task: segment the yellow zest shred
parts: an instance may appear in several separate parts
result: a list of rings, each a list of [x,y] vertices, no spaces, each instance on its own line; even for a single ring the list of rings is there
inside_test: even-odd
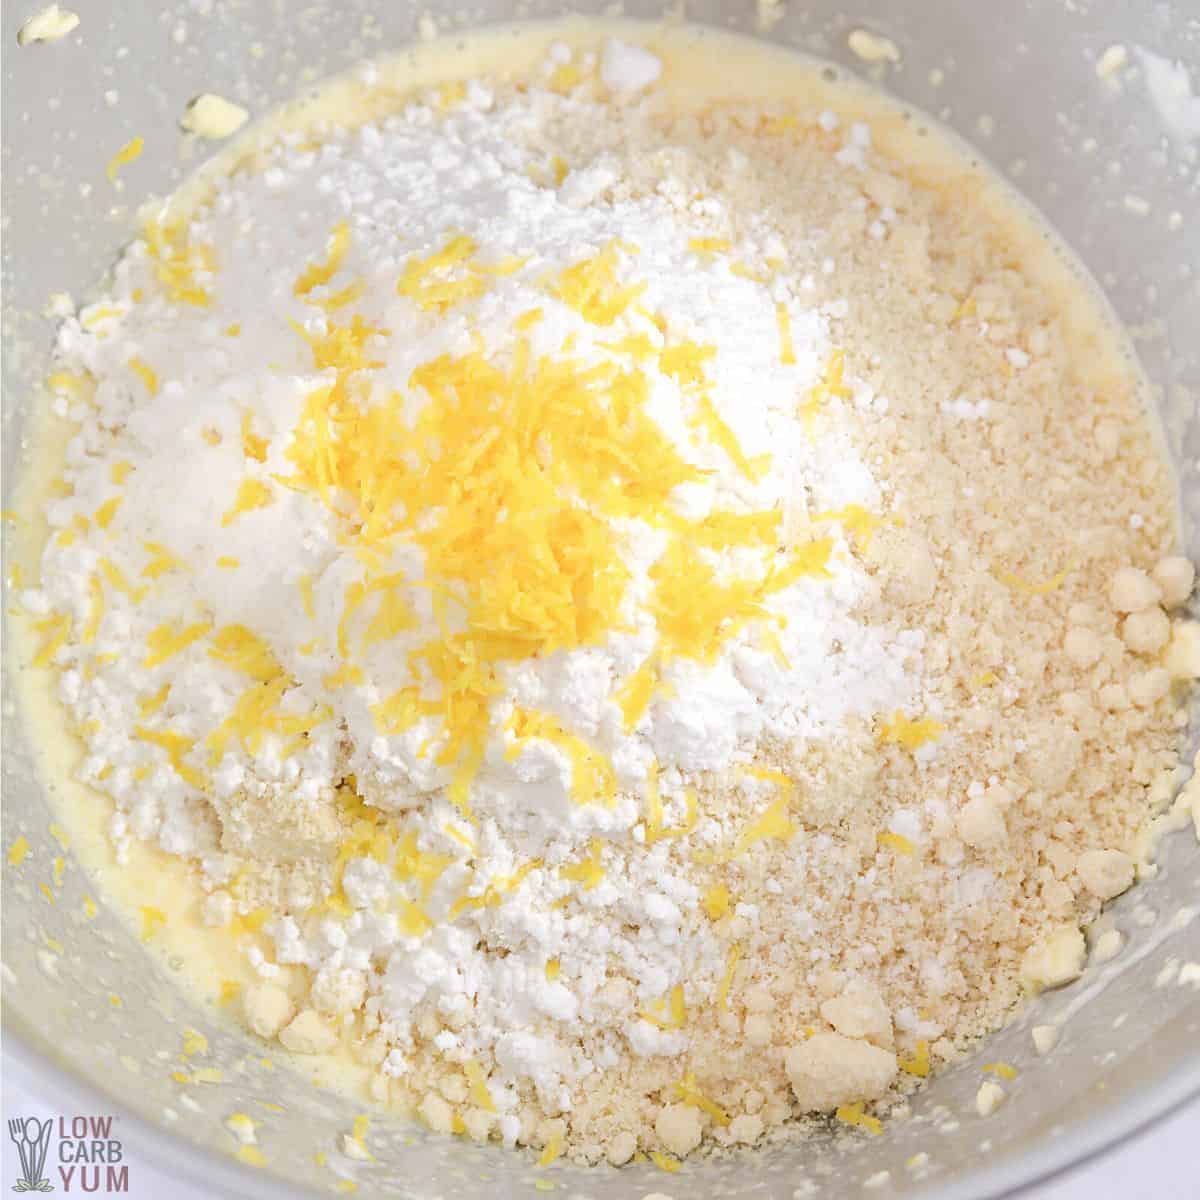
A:
[[[173,555],[169,549],[160,543],[147,541],[143,543],[143,548],[152,556],[151,560],[143,569],[141,573],[142,577],[154,579],[170,571],[181,567],[182,563]]]
[[[445,834],[461,844],[472,854],[477,853],[477,846],[473,838],[463,831],[448,823],[442,826],[442,830]]]
[[[274,498],[270,487],[259,479],[245,478],[240,484],[233,504],[222,517],[222,527],[228,527],[240,514],[270,505]]]
[[[655,1150],[651,1150],[648,1155],[652,1163],[659,1169],[668,1173],[675,1173],[679,1171],[682,1165],[680,1161],[668,1154]]]
[[[894,743],[911,752],[936,739],[946,728],[934,718],[910,719],[901,711],[897,710],[892,719],[881,727],[878,740],[885,743]]]
[[[260,1168],[267,1167],[267,1160],[264,1154],[255,1144],[244,1144],[239,1147],[234,1156],[244,1164]]]
[[[239,559],[233,556],[218,556],[216,563],[217,567],[224,569],[233,569],[237,568],[241,565]]]
[[[34,667],[45,667],[53,662],[58,652],[67,641],[72,631],[72,621],[68,614],[53,614],[34,623],[33,628],[37,633],[46,635],[46,639],[31,662]]]
[[[327,284],[342,266],[351,242],[351,235],[348,223],[344,220],[335,225],[329,240],[329,247],[324,260],[311,262],[295,283],[292,292],[297,296],[307,296],[314,288]]]
[[[437,880],[445,869],[454,863],[455,859],[451,856],[419,851],[417,847],[417,834],[410,829],[398,842],[395,849],[393,867],[396,878],[403,882],[414,881],[419,885],[423,896],[427,898]]]
[[[113,483],[119,486],[123,484],[132,472],[134,468],[132,463],[123,459],[113,464],[110,471],[110,477]]]
[[[670,990],[667,996],[652,1003],[650,1007],[639,1012],[641,1018],[663,1030],[675,1030],[683,1027],[687,1016],[686,1000],[683,985],[677,983]]]
[[[553,982],[559,978],[561,971],[561,961],[555,958],[547,960],[544,970],[545,976],[548,981]]]
[[[915,854],[915,847],[911,840],[899,834],[886,829],[877,835],[878,844],[893,850],[900,855],[911,856]]]
[[[30,845],[26,837],[22,835],[16,838],[9,847],[7,861],[10,867],[20,867],[31,853]]]
[[[242,450],[245,457],[261,463],[267,460],[268,440],[254,434],[252,430],[252,414],[247,411],[242,414],[240,429]]]
[[[152,906],[141,906],[140,911],[142,922],[142,929],[141,936],[143,941],[149,941],[167,922],[167,916],[162,910]]]
[[[146,593],[146,588],[136,589],[129,583],[121,569],[108,558],[101,558],[98,564],[105,579],[110,585],[128,596],[133,603],[137,604],[143,599]]]
[[[648,774],[647,785],[647,802],[648,814],[646,822],[646,844],[651,845],[658,841],[686,836],[695,826],[698,813],[697,798],[694,789],[688,788],[685,793],[686,816],[683,824],[677,827],[663,827],[664,814],[658,780],[657,765],[653,765]]]
[[[300,576],[298,583],[304,611],[309,620],[315,620],[314,580],[311,574],[305,573]]]
[[[713,885],[704,894],[700,903],[710,920],[717,921],[728,913],[731,908],[731,895],[728,888],[723,885]]]
[[[149,364],[139,357],[134,357],[129,359],[127,364],[139,377],[151,396],[157,396],[159,389],[159,382],[157,374]]]
[[[271,735],[294,740],[300,739],[330,717],[330,710],[322,707],[305,714],[284,712],[282,707],[286,694],[293,682],[287,675],[280,674],[268,680],[256,683],[240,696],[231,713],[205,740],[210,752],[210,760],[214,765],[222,759],[232,741],[236,738],[251,755],[259,751],[266,736]]]
[[[229,1004],[239,996],[242,990],[242,985],[239,981],[225,980],[221,982],[218,997],[218,1005],[225,1006]]]
[[[144,716],[148,716],[159,710],[167,700],[171,685],[168,680],[155,694],[138,700],[139,711]]]
[[[104,529],[109,526],[122,500],[122,496],[115,496],[101,504],[94,514],[92,519],[99,528]]]
[[[197,1054],[208,1053],[208,1042],[206,1037],[197,1031],[190,1029],[185,1029],[182,1034],[183,1043],[182,1052],[185,1057]]]
[[[616,268],[619,262],[619,250],[628,248],[613,239],[598,254],[580,261],[562,271],[553,290],[554,295],[578,312],[590,323],[602,326],[609,326],[645,291],[646,283],[624,285],[618,284]]]
[[[720,1008],[728,1009],[728,999],[742,951],[741,943],[733,943],[728,951],[725,970],[717,990],[717,1003]]]
[[[772,568],[762,580],[719,581],[715,570],[693,547],[673,540],[649,572],[655,587],[650,608],[657,621],[663,653],[712,662],[724,642],[750,620],[764,616],[763,600],[804,576],[829,577],[827,565],[832,549],[831,539],[818,539],[792,552],[787,566]]]
[[[554,1163],[560,1156],[562,1148],[562,1138],[556,1134],[549,1138],[537,1162],[538,1167],[547,1167]]]
[[[771,459],[769,455],[756,456],[753,460],[746,457],[734,432],[718,413],[709,395],[703,395],[699,398],[694,424],[703,429],[711,440],[721,448],[739,470],[751,481],[759,481],[769,468]]]
[[[134,732],[138,739],[161,748],[167,754],[170,765],[184,781],[198,788],[203,787],[203,781],[198,771],[183,762],[183,757],[194,748],[194,739],[173,731],[155,731],[142,726],[136,726]]]
[[[93,897],[89,895],[85,895],[83,899],[82,905],[85,916],[88,920],[95,919],[98,912],[98,907]]]
[[[147,636],[148,654],[143,664],[147,668],[153,668],[170,659],[207,634],[212,628],[211,622],[204,621],[182,626],[174,622],[166,622],[152,630]]]
[[[50,373],[46,378],[46,386],[56,392],[63,392],[78,397],[90,399],[95,390],[95,380],[87,373],[82,374],[60,370]]]
[[[788,800],[784,797],[775,800],[754,820],[741,830],[732,847],[723,851],[696,853],[697,860],[703,862],[727,862],[741,855],[758,842],[768,840],[790,841],[798,829],[787,816]]]
[[[92,602],[88,620],[81,633],[81,639],[84,644],[90,644],[94,641],[105,610],[105,599],[102,586],[98,576],[92,576],[89,581],[89,586]]]
[[[683,1103],[701,1110],[708,1114],[719,1126],[727,1126],[730,1122],[730,1118],[724,1110],[700,1091],[694,1073],[689,1070],[675,1086],[676,1092]]]
[[[462,301],[480,296],[486,289],[486,280],[472,261],[479,246],[474,240],[464,235],[451,237],[441,250],[423,258],[415,256],[408,261],[397,285],[398,293],[411,299],[421,310],[443,313]]]
[[[111,182],[115,182],[118,173],[121,168],[139,158],[144,151],[144,137],[136,136],[120,148],[108,162],[105,169],[107,178]]]
[[[993,1062],[985,1064],[982,1068],[982,1072],[993,1074],[1007,1081],[1011,1081],[1017,1077],[1018,1071],[1008,1063],[1002,1062]]]
[[[829,401],[835,397],[845,399],[852,396],[852,391],[844,381],[845,355],[841,349],[834,351],[824,369],[822,379],[811,389],[805,402],[800,406],[799,414],[809,423]]]
[[[283,670],[268,645],[248,628],[239,624],[221,627],[213,636],[213,645],[209,652],[210,657],[260,682],[264,683],[283,675]]]
[[[691,252],[702,257],[710,257],[727,252],[733,247],[729,239],[714,237],[694,237],[689,240],[688,247]]]
[[[625,732],[632,732],[646,712],[658,681],[658,663],[653,655],[644,661],[636,671],[628,677],[616,695],[616,700],[623,713]]]
[[[1009,571],[998,571],[995,576],[1003,585],[1013,590],[1030,595],[1043,595],[1051,593],[1061,588],[1072,568],[1068,567],[1061,570],[1047,580],[1036,582],[1028,581]]]
[[[917,1077],[924,1078],[928,1076],[931,1068],[930,1049],[928,1041],[922,1039],[917,1042],[912,1055],[898,1055],[898,1062],[901,1070]]]
[[[776,314],[780,345],[780,360],[783,365],[794,365],[796,361],[795,352],[791,329],[790,313],[785,303],[779,301],[776,305]]]
[[[488,883],[481,895],[469,896],[461,896],[450,908],[450,919],[454,920],[460,913],[472,908],[487,908],[496,907],[505,896],[515,891],[524,881],[529,872],[538,869],[542,865],[541,858],[533,858],[510,875],[498,876]]]
[[[863,1102],[839,1106],[835,1112],[836,1119],[846,1124],[863,1129],[876,1136],[882,1133],[882,1123],[876,1118],[865,1113]]]
[[[598,838],[591,838],[589,845],[589,855],[577,863],[559,868],[559,877],[569,881],[580,883],[585,891],[593,890],[604,878],[605,870],[601,862],[603,844]]]
[[[588,746],[581,738],[566,731],[558,721],[548,714],[517,708],[513,712],[505,727],[514,734],[514,743],[505,752],[506,759],[511,760],[519,756],[524,745],[534,739],[545,739],[565,753],[572,765],[571,791],[574,802],[580,805],[598,803],[612,808],[616,800],[616,777],[606,758]]]
[[[710,344],[703,344],[688,340],[664,348],[659,355],[659,366],[663,373],[674,379],[682,388],[704,388],[707,384],[706,364],[716,357],[716,347]]]
[[[559,66],[552,73],[547,83],[549,89],[560,94],[566,94],[577,86],[583,80],[584,76],[580,67],[572,63],[567,63]]]
[[[469,1086],[469,1094],[472,1101],[476,1106],[490,1112],[496,1112],[495,1105],[487,1085],[486,1078],[480,1065],[473,1059],[468,1059],[463,1064],[464,1070]]]
[[[861,552],[867,549],[875,531],[882,523],[883,519],[871,513],[862,506],[853,503],[836,510],[830,510],[813,513],[810,518],[813,522],[835,522],[842,525],[852,537],[857,548]]]
[[[143,234],[149,256],[155,265],[155,277],[172,301],[199,307],[210,307],[212,300],[210,293],[196,282],[196,274],[201,271],[212,274],[216,266],[215,255],[210,247],[191,242],[186,230],[181,223],[160,218],[144,223]]]

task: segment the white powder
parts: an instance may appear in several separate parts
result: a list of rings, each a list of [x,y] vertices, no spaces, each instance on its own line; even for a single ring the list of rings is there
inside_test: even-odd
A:
[[[616,39],[609,39],[605,45],[601,60],[601,78],[606,87],[615,92],[636,92],[648,87],[660,77],[663,65],[658,57],[641,47]]]
[[[1144,73],[1147,91],[1165,128],[1172,138],[1187,142],[1200,137],[1200,97],[1193,93],[1192,82],[1184,62],[1176,62],[1138,46],[1137,52]]]

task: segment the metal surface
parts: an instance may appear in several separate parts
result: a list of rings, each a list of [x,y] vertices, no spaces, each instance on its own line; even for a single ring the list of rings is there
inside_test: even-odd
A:
[[[1200,424],[1196,412],[1200,385],[1200,209],[1194,149],[1170,140],[1136,78],[1118,90],[1096,76],[1095,59],[1114,41],[1183,59],[1200,79],[1200,11],[1194,1],[1151,8],[1131,0],[1064,5],[1044,0],[984,6],[949,0],[874,0],[848,4],[792,3],[763,36],[865,70],[845,49],[847,31],[860,25],[891,36],[904,51],[900,65],[883,69],[882,85],[970,139],[1046,213],[1104,287],[1153,379],[1185,497],[1189,551],[1200,558]],[[45,363],[53,325],[40,314],[51,291],[86,295],[130,233],[130,208],[152,191],[167,192],[183,177],[175,122],[188,98],[215,90],[262,112],[321,77],[412,41],[419,11],[452,11],[459,26],[509,19],[519,10],[502,1],[475,8],[343,0],[336,4],[191,2],[175,5],[88,0],[80,29],[63,43],[17,51],[13,40],[25,6],[6,4],[3,11],[4,461],[7,492],[19,459],[22,412]],[[312,1164],[316,1149],[360,1182],[357,1195],[489,1197],[532,1194],[532,1159],[377,1121],[371,1127],[375,1164],[349,1163],[334,1152],[358,1107],[300,1080],[261,1068],[245,1040],[214,1024],[184,996],[151,976],[141,946],[108,914],[83,922],[81,872],[70,871],[56,906],[8,872],[4,887],[5,1067],[55,1097],[64,1112],[121,1111],[128,1144],[222,1196],[286,1196],[333,1185],[337,1176]],[[1111,1144],[1200,1089],[1200,997],[1193,988],[1153,986],[1167,959],[1200,959],[1200,921],[1170,927],[1179,910],[1200,906],[1200,855],[1194,838],[1183,832],[1164,843],[1160,872],[1113,908],[1130,941],[1122,956],[1074,985],[1039,1001],[969,1061],[933,1081],[913,1101],[913,1117],[876,1139],[829,1140],[688,1167],[674,1178],[648,1168],[543,1171],[567,1194],[603,1198],[669,1191],[708,1200],[721,1196],[787,1198],[808,1180],[827,1195],[847,1196],[882,1169],[891,1170],[888,1194],[952,1198],[997,1196]],[[52,857],[47,806],[5,692],[3,846],[22,833],[45,863]],[[270,1168],[252,1172],[227,1158],[236,1145],[221,1121],[261,1099],[286,1105],[258,1131]],[[205,1032],[227,1082],[183,1090],[169,1078],[183,1024]],[[1021,1069],[1007,1105],[985,1122],[973,1114],[979,1062],[1002,1058]],[[709,2],[689,5],[692,20],[756,33],[756,5]],[[146,137],[146,154],[123,171],[126,191],[114,194],[103,179],[106,159],[135,133]],[[1076,1006],[1052,1055],[1035,1058],[1028,1029]],[[556,16],[559,7],[536,2],[519,8],[522,17]],[[632,2],[626,16],[657,18],[658,6]],[[930,1156],[923,1176],[903,1164],[918,1151]],[[65,947],[47,971],[46,936]],[[1150,202],[1146,216],[1130,209],[1130,194]],[[113,1009],[106,996],[119,985],[125,1006]]]

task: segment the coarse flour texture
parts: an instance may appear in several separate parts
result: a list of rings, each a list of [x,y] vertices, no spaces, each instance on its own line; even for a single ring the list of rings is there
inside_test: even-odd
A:
[[[190,213],[151,212],[101,298],[64,323],[49,386],[74,427],[37,586],[22,595],[85,751],[79,778],[114,800],[113,841],[145,840],[197,864],[205,923],[236,939],[261,980],[242,997],[248,1026],[299,1054],[343,1048],[378,1069],[375,1095],[438,1128],[614,1162],[758,1140],[801,1113],[835,1111],[851,1124],[1001,1021],[1023,990],[1066,982],[1083,963],[1082,925],[1135,877],[1135,838],[1175,757],[1179,683],[1196,669],[1195,638],[1168,614],[1191,590],[1191,566],[1173,557],[1172,491],[1126,370],[1100,383],[1074,369],[1069,331],[978,196],[979,179],[911,171],[873,148],[871,126],[833,111],[718,105],[688,111],[657,99],[658,58],[612,42],[595,55],[556,48],[532,80],[445,85],[372,124],[283,135]]]

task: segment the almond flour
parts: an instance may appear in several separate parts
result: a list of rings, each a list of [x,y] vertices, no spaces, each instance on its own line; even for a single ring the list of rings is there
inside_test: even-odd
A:
[[[117,849],[142,839],[195,863],[206,923],[235,941],[261,980],[243,998],[248,1027],[299,1054],[342,1048],[377,1069],[375,1097],[440,1129],[608,1162],[758,1141],[813,1111],[874,1130],[872,1103],[916,1083],[1003,1022],[1025,990],[1063,985],[1083,969],[1083,926],[1135,878],[1138,837],[1176,752],[1181,687],[1199,667],[1192,629],[1173,619],[1195,577],[1176,555],[1172,483],[1152,441],[1133,370],[1081,357],[1079,327],[1029,266],[980,174],[923,171],[878,149],[871,122],[839,113],[836,87],[821,107],[670,102],[657,55],[612,41],[596,53],[555,46],[532,79],[450,82],[361,127],[284,134],[189,215],[152,211],[104,297],[65,322],[49,387],[75,425],[37,586],[22,597],[86,753],[78,776],[113,801]],[[990,1082],[979,1112],[1005,1098]]]

